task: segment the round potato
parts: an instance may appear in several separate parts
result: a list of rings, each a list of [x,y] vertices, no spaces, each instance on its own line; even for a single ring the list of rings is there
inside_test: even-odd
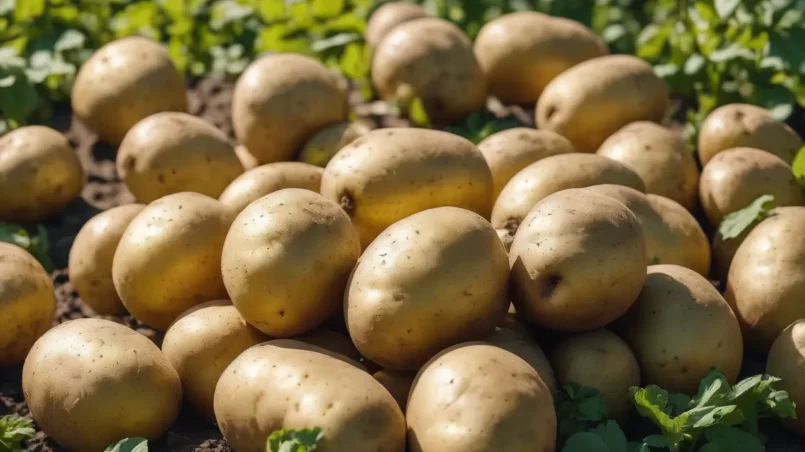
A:
[[[225,238],[233,217],[227,208],[215,199],[196,193],[186,192],[166,196],[151,203],[136,216],[127,227],[116,249],[112,266],[112,274],[114,285],[125,307],[135,318],[157,330],[164,331],[184,311],[202,302],[227,298],[221,274],[221,252]]]
[[[20,222],[24,223],[42,221],[56,216],[72,201],[80,194],[84,184],[84,171],[78,158],[64,135],[50,128],[42,126],[27,126],[11,131],[0,138],[0,221]]]
[[[769,352],[766,367],[766,373],[782,379],[777,389],[785,390],[796,406],[796,420],[784,420],[784,425],[801,436],[805,436],[805,319],[800,319],[790,325],[782,331],[773,344]]]
[[[274,192],[250,204],[235,219],[224,243],[221,266],[225,286],[235,306],[247,322],[272,337],[289,337],[303,333],[317,327],[340,308],[348,278],[361,253],[359,239],[346,214],[338,205],[309,190],[290,188]]]
[[[550,353],[550,360],[560,385],[573,383],[597,389],[606,400],[610,418],[620,421],[626,420],[631,412],[632,406],[628,388],[640,385],[640,369],[634,354],[624,341],[608,330],[600,329],[563,339]]]
[[[450,123],[484,107],[487,99],[486,79],[474,55],[471,42],[461,29],[452,23],[439,18],[421,18],[397,25],[380,41],[374,52],[371,71],[373,84],[383,100],[396,100],[407,90],[420,99],[429,118],[438,123]]]
[[[502,131],[494,134],[479,143],[478,147],[490,168],[493,179],[493,198],[496,199],[507,183],[521,170],[531,164],[544,158],[559,154],[574,153],[573,145],[565,138],[553,132],[520,127]]]
[[[97,133],[102,141],[118,146],[130,128],[143,119],[156,113],[170,111],[187,112],[187,104],[184,77],[177,71],[166,48],[146,37],[132,36],[115,40],[101,47],[81,66],[72,88],[71,99],[73,112],[79,120]]]
[[[405,450],[406,421],[396,402],[386,389],[366,372],[329,354],[326,350],[291,340],[274,340],[250,348],[237,357],[224,372],[216,388],[214,402],[216,419],[224,437],[230,446],[239,451],[265,451],[266,438],[275,430],[320,427],[323,435],[317,447],[324,451],[374,452],[378,451],[401,452]]]
[[[32,346],[50,327],[55,313],[56,303],[53,284],[49,275],[38,261],[23,249],[15,245],[0,242],[0,317],[0,368],[9,367],[22,363]]]
[[[775,206],[805,206],[805,197],[791,167],[775,155],[754,148],[735,148],[720,152],[704,167],[701,177],[699,194],[702,206],[711,224],[718,225],[729,214],[744,208],[763,195],[773,195]]]
[[[409,448],[411,452],[424,452],[428,451],[455,452],[503,450],[508,451],[553,451],[556,446],[557,421],[551,393],[536,371],[521,358],[498,347],[476,343],[465,343],[445,350],[433,359],[418,373],[409,397],[406,416],[408,427]]]
[[[497,235],[485,219],[467,210],[451,207],[443,207],[424,211],[397,222],[376,239],[365,251],[353,272],[344,298],[346,319],[351,338],[363,356],[390,370],[416,370],[437,353],[447,347],[463,341],[482,337],[492,332],[509,308],[508,291],[509,271],[505,250]]]
[[[692,211],[698,199],[698,186],[700,173],[694,157],[688,148],[683,136],[654,122],[646,121],[638,121],[625,126],[607,139],[598,150],[597,154],[618,161],[631,168],[640,175],[645,183],[647,193],[660,195],[673,200]]]
[[[222,373],[231,362],[244,351],[252,346],[269,340],[266,336],[246,323],[228,300],[215,300],[198,305],[181,314],[166,332],[162,345],[162,351],[180,378],[185,398],[203,418],[209,422],[215,422],[213,399],[216,385]]]
[[[131,221],[145,208],[145,204],[130,204],[115,207],[100,213],[87,221],[76,236],[70,249],[68,269],[70,281],[84,303],[99,315],[120,315],[125,313],[125,308],[115,288],[112,275],[113,258],[118,245]]]
[[[341,334],[324,328],[318,328],[301,335],[296,336],[292,339],[311,345],[342,355],[360,364],[363,359],[359,352],[350,339],[348,335]]]
[[[502,348],[516,355],[525,361],[535,369],[551,393],[559,389],[555,375],[550,363],[544,352],[534,339],[524,332],[515,328],[507,327],[498,327],[495,332],[485,338],[483,342]]]
[[[86,452],[102,452],[109,445],[128,437],[142,437],[154,441],[165,433],[178,415],[182,399],[182,386],[178,375],[156,345],[145,336],[115,322],[99,319],[79,319],[66,322],[52,329],[37,341],[25,361],[22,376],[22,388],[32,417],[46,434],[68,450]]]
[[[588,28],[575,21],[530,11],[523,11],[503,15],[489,22],[481,28],[474,45],[474,52],[488,80],[490,93],[506,104],[532,104],[536,103],[544,89],[553,79],[566,70],[584,61],[609,54],[607,47],[601,39]]]
[[[238,145],[233,148],[237,157],[246,171],[250,170],[259,166],[259,162],[257,160],[248,150],[244,145]]]
[[[460,207],[487,217],[491,208],[493,184],[491,173],[480,151],[468,140],[446,132],[420,129],[389,128],[370,132],[339,151],[326,167],[321,181],[321,193],[341,206],[350,216],[364,248],[389,226],[413,214],[432,208],[447,206]]]
[[[698,141],[698,155],[703,166],[721,151],[738,147],[750,147],[766,151],[779,157],[787,163],[791,165],[800,148],[805,144],[795,131],[785,123],[775,120],[766,109],[754,105],[737,103],[722,106],[711,112],[701,125]]]
[[[765,353],[782,330],[795,321],[805,317],[805,304],[801,301],[805,290],[805,243],[800,238],[801,231],[805,230],[805,207],[792,207],[783,210],[761,222],[749,234],[738,249],[730,266],[726,292],[726,298],[734,310],[743,328],[744,335],[748,348]]]
[[[637,301],[624,317],[618,321],[617,327],[637,358],[644,384],[655,384],[669,391],[693,395],[698,391],[700,381],[713,367],[717,367],[729,381],[734,382],[738,375],[743,359],[743,341],[739,324],[730,307],[715,287],[706,279],[692,270],[673,265],[649,266],[645,284]]]
[[[338,77],[315,59],[298,54],[280,53],[261,57],[250,64],[239,78],[235,86],[232,102],[232,120],[237,139],[261,164],[292,160],[298,151],[311,136],[324,127],[346,121],[348,114],[348,104],[346,91],[341,85]]]
[[[570,189],[550,195],[536,205],[526,218],[515,236],[509,255],[512,274],[512,299],[517,311],[532,323],[548,329],[566,332],[581,332],[600,328],[621,316],[637,298],[645,279],[647,262],[646,241],[638,219],[625,205],[610,197],[587,190]]]
[[[374,378],[385,387],[388,392],[392,395],[400,407],[404,414],[406,411],[408,396],[416,376],[416,372],[404,372],[390,371],[385,369],[381,369],[373,374]]]
[[[318,193],[320,189],[323,169],[309,164],[298,162],[276,162],[250,169],[233,181],[223,192],[219,198],[222,203],[237,213],[241,212],[246,206],[262,197],[282,189],[291,188],[306,189]]]
[[[595,152],[607,138],[629,123],[644,120],[658,122],[663,119],[669,106],[669,92],[665,82],[656,75],[651,65],[639,58],[629,55],[608,55],[585,61],[563,72],[551,81],[540,96],[536,109],[537,128],[551,130],[569,139],[578,152]]]
[[[426,17],[428,16],[427,11],[420,5],[400,1],[386,3],[375,10],[370,17],[364,33],[367,44],[372,48],[376,47],[384,37],[388,34],[391,29],[400,24],[413,20]]]
[[[311,137],[304,146],[300,154],[298,159],[302,162],[320,167],[326,167],[327,164],[338,151],[353,141],[369,132],[371,129],[365,124],[358,122],[336,124],[323,129]]]

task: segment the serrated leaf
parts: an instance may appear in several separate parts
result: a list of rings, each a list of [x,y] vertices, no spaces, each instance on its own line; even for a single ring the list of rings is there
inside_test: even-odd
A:
[[[722,373],[716,369],[711,369],[700,382],[698,392],[691,402],[694,408],[717,405],[722,404],[729,397],[732,392],[732,387]]]
[[[105,450],[105,452],[148,452],[149,450],[147,438],[135,437],[133,438],[127,438],[109,446]]]
[[[33,436],[35,432],[33,426],[33,422],[29,419],[13,414],[0,417],[0,450],[17,451],[22,451],[22,443]]]
[[[729,405],[716,407],[708,406],[695,408],[687,412],[689,422],[693,422],[692,429],[704,429],[723,422],[729,425],[735,425],[740,423],[745,419],[739,410],[738,412],[736,405]]]
[[[738,237],[746,230],[769,216],[770,212],[774,207],[774,196],[770,195],[763,195],[744,208],[735,212],[728,214],[720,224],[718,231],[722,238],[726,240],[732,239]]]
[[[593,432],[603,439],[610,451],[615,452],[627,452],[627,445],[628,445],[626,437],[619,425],[614,420],[610,420],[603,424],[599,425]]]

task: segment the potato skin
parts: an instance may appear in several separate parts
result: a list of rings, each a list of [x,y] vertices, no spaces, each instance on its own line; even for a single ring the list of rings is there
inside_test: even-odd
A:
[[[250,347],[269,340],[269,338],[245,322],[229,300],[213,300],[193,307],[183,313],[175,320],[166,333],[162,345],[162,351],[170,364],[176,371],[181,381],[184,397],[204,419],[211,423],[215,422],[213,403],[215,387],[221,375],[228,365],[241,353]]]
[[[711,224],[718,225],[729,214],[745,207],[764,194],[773,195],[775,206],[805,206],[805,197],[791,167],[779,158],[767,152],[751,148],[735,148],[717,153],[702,170],[699,194],[702,206]]]
[[[363,356],[389,370],[416,370],[442,349],[463,341],[482,337],[492,332],[507,311],[509,304],[507,295],[509,275],[505,249],[489,223],[479,216],[466,210],[452,207],[442,207],[415,214],[391,226],[366,249],[352,274],[344,299],[346,319],[351,338]]]
[[[584,61],[609,54],[607,47],[601,39],[588,28],[575,21],[530,11],[523,11],[503,15],[489,22],[481,28],[474,45],[474,51],[487,77],[490,93],[506,104],[535,104],[550,81],[566,70]]]
[[[322,177],[321,192],[327,198],[341,205],[350,216],[364,248],[382,232],[394,223],[418,212],[437,207],[450,206],[467,209],[487,218],[491,209],[493,184],[491,173],[480,151],[468,140],[446,132],[420,129],[388,128],[370,132],[342,149],[328,164]]]
[[[368,133],[371,129],[365,124],[358,122],[340,123],[324,128],[311,137],[305,144],[298,158],[299,161],[320,167],[326,167],[327,164],[338,151],[356,139]]]
[[[782,420],[783,425],[801,436],[805,436],[805,319],[800,319],[790,325],[782,331],[773,344],[769,352],[766,367],[766,373],[782,379],[777,388],[787,391],[789,396],[796,406],[797,420]]]
[[[416,376],[416,372],[401,372],[382,369],[373,374],[373,378],[379,382],[395,399],[403,413],[406,412],[408,396]]]
[[[535,369],[551,393],[559,389],[554,371],[550,363],[543,350],[537,342],[526,333],[513,327],[498,327],[494,332],[485,338],[483,342],[499,347],[516,355],[525,361]]]
[[[654,72],[652,67],[643,60],[631,55],[608,55],[585,61],[565,71],[551,81],[541,95],[536,108],[537,128],[551,130],[568,138],[579,152],[595,152],[605,139],[629,123],[642,120],[658,122],[662,120],[669,106],[668,86]]]
[[[250,348],[236,358],[221,376],[215,392],[215,414],[220,428],[228,443],[239,452],[263,452],[268,434],[275,430],[309,428],[316,425],[322,429],[323,437],[316,449],[325,452],[343,451],[366,452],[382,451],[401,452],[405,450],[405,420],[395,400],[371,375],[327,354],[325,350],[290,340],[274,340]],[[275,397],[282,393],[286,397]]]
[[[164,435],[175,419],[181,406],[182,388],[178,375],[154,343],[144,336],[123,325],[107,320],[97,319],[79,319],[66,322],[52,329],[38,340],[25,361],[22,377],[23,392],[33,418],[46,434],[68,450],[76,452],[101,452],[110,444],[128,437],[143,437],[153,441]]]
[[[115,40],[101,47],[82,65],[76,77],[71,93],[72,109],[77,118],[98,134],[101,140],[113,145],[119,145],[130,128],[143,119],[153,114],[166,111],[187,112],[187,104],[184,77],[177,71],[166,48],[150,39],[138,36],[132,36]]]
[[[657,265],[648,267],[648,276],[638,299],[626,315],[618,321],[616,328],[632,349],[639,363],[644,384],[656,384],[669,391],[692,395],[697,392],[700,380],[714,367],[718,367],[729,381],[735,382],[743,360],[743,341],[738,321],[727,303],[715,287],[706,279],[692,270],[673,265]]]
[[[567,332],[581,332],[599,328],[619,318],[636,300],[644,281],[647,262],[646,243],[638,218],[623,204],[610,197],[586,190],[564,190],[547,197],[536,205],[523,222],[514,239],[509,255],[509,260],[512,270],[512,301],[518,313],[536,325],[553,330]]]
[[[322,169],[305,163],[297,162],[276,162],[252,168],[239,176],[221,193],[219,200],[238,214],[251,203],[264,196],[285,188],[295,188],[306,189],[318,193],[321,185]]]
[[[99,315],[119,315],[125,313],[125,308],[115,288],[112,275],[113,258],[117,247],[128,225],[146,206],[142,204],[130,204],[112,208],[98,214],[87,221],[76,236],[70,249],[68,269],[70,281],[84,303]]]
[[[409,448],[411,452],[439,451],[444,452],[478,452],[496,450],[532,452],[551,452],[555,450],[557,422],[551,393],[534,369],[519,357],[501,348],[479,343],[463,343],[445,350],[435,357],[418,373],[409,397],[406,418],[408,425]]]
[[[113,257],[112,274],[115,287],[125,307],[135,318],[157,330],[165,331],[180,314],[193,306],[206,301],[226,298],[226,292],[221,275],[221,250],[233,216],[221,203],[214,199],[198,193],[183,192],[166,196],[151,203],[136,216],[127,227]]]
[[[27,126],[11,131],[0,138],[0,220],[14,222],[37,222],[56,216],[72,201],[80,194],[84,184],[84,172],[80,162],[65,136],[55,130],[42,126]]]
[[[801,147],[805,144],[795,131],[785,123],[775,120],[766,109],[754,105],[737,103],[722,106],[714,110],[702,123],[698,141],[698,156],[703,166],[721,151],[738,147],[749,147],[763,150],[777,156],[790,165],[793,161]]]
[[[237,145],[233,148],[237,157],[241,163],[245,171],[255,168],[260,165],[257,160],[248,150],[245,146],[241,145]]]
[[[23,249],[15,245],[0,242],[0,317],[0,368],[9,367],[22,363],[33,345],[50,327],[54,316],[56,304],[53,285],[50,276],[36,259]]]
[[[281,53],[261,57],[250,64],[239,78],[234,89],[232,105],[232,119],[236,137],[261,164],[292,160],[299,149],[314,133],[324,127],[345,121],[348,115],[348,105],[346,92],[340,84],[337,76],[316,60],[299,54]]]
[[[420,5],[399,1],[386,3],[375,10],[369,18],[365,31],[365,37],[367,44],[374,49],[389,32],[393,28],[400,24],[413,20],[426,17],[428,16],[427,11]]]

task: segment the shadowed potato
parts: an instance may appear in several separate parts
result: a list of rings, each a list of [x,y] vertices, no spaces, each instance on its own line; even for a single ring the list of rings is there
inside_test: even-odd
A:
[[[318,193],[321,185],[322,169],[305,163],[297,162],[277,162],[256,167],[247,171],[238,177],[220,194],[219,201],[237,213],[241,212],[246,206],[262,197],[282,189],[291,188],[306,189]]]
[[[766,373],[782,379],[778,386],[780,390],[785,390],[796,406],[796,420],[784,420],[782,424],[801,436],[805,436],[805,318],[793,323],[780,333],[769,351],[766,367]]]

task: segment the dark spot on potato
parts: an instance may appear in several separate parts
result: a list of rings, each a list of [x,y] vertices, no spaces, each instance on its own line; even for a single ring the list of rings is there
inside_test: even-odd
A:
[[[542,284],[540,288],[540,294],[542,298],[547,299],[551,298],[555,294],[557,286],[561,283],[563,279],[561,275],[550,274],[543,278]]]
[[[355,202],[353,197],[349,193],[344,193],[341,197],[340,202],[340,206],[347,214],[352,215],[355,209]]]
[[[504,229],[506,229],[512,237],[513,237],[519,228],[521,221],[520,219],[515,218],[511,218],[506,221],[504,225]]]
[[[125,157],[123,164],[124,169],[127,171],[133,171],[136,164],[136,157],[130,155]]]
[[[550,121],[553,116],[558,112],[558,107],[555,106],[555,105],[551,105],[547,107],[545,114],[545,119],[546,121]]]

